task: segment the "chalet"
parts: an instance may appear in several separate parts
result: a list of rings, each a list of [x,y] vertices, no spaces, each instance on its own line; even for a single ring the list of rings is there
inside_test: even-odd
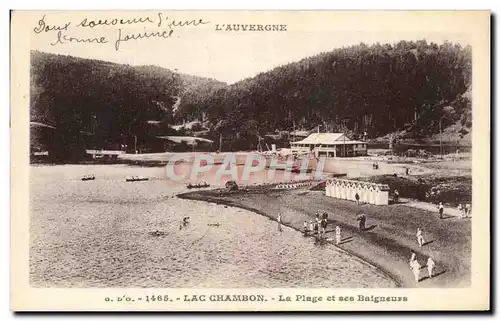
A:
[[[332,157],[347,157],[367,155],[367,142],[352,140],[343,133],[313,133],[299,141],[291,142],[291,150],[292,154],[313,154],[317,157],[323,156]]]

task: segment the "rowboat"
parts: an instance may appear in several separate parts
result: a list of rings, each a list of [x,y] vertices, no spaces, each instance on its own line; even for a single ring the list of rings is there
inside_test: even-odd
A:
[[[133,177],[126,178],[127,183],[128,182],[143,181],[147,181],[150,179],[146,177],[131,176]]]
[[[210,186],[210,184],[209,184],[205,182],[201,184],[194,184],[194,185],[189,183],[187,186],[187,188],[191,189],[194,188],[205,188]]]

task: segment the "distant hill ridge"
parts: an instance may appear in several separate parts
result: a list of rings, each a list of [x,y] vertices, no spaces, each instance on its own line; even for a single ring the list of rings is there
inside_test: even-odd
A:
[[[31,120],[56,127],[69,143],[75,130],[91,132],[105,140],[113,139],[126,135],[147,135],[149,130],[144,129],[144,124],[153,127],[156,135],[176,135],[176,130],[171,126],[198,120],[203,126],[197,129],[213,139],[222,134],[226,142],[255,145],[257,135],[261,136],[280,130],[289,131],[320,126],[321,131],[361,134],[366,131],[370,138],[381,137],[395,132],[404,133],[405,139],[434,139],[439,133],[440,118],[443,131],[449,139],[468,139],[471,128],[471,48],[449,43],[439,45],[423,41],[403,41],[393,44],[358,45],[336,49],[281,66],[230,85],[216,80],[188,75],[156,66],[131,66],[96,60],[31,51],[31,81],[30,110]]]

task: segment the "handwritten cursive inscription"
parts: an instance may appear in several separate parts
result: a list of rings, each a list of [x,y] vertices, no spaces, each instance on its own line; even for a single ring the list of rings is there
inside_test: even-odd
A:
[[[167,31],[149,32],[145,32],[122,36],[122,31],[120,28],[118,31],[118,38],[115,43],[115,48],[118,52],[121,42],[124,42],[132,40],[136,40],[146,38],[169,38],[173,35],[173,30]]]
[[[167,17],[163,18],[163,14],[162,13],[158,13],[158,22],[157,26],[160,27],[164,25],[172,29],[175,27],[180,27],[193,26],[195,27],[201,25],[208,24],[211,22],[207,21],[202,20],[204,19],[181,20],[172,20]]]
[[[48,25],[45,21],[45,14],[38,22],[38,26],[34,28],[34,32],[38,34],[42,32],[58,31],[65,30],[65,31],[68,30],[69,25],[70,27],[71,22],[68,22],[63,25],[65,26],[52,26]]]
[[[107,26],[124,25],[128,25],[144,23],[153,23],[153,22],[149,16],[145,16],[147,17],[136,17],[132,19],[121,19],[115,18],[108,20],[109,19],[101,20],[90,20],[89,22],[88,18],[83,19],[80,23],[75,26],[78,27],[86,27],[93,28],[99,26]]]
[[[97,43],[95,44],[102,43],[106,43],[108,42],[106,38],[106,37],[85,38],[70,37],[65,34],[62,33],[62,31],[58,31],[56,40],[57,41],[49,43],[53,46],[54,46],[58,44],[73,43],[71,42],[78,43]]]
[[[37,26],[32,30],[37,34],[45,33],[54,35],[57,38],[48,43],[52,46],[75,43],[94,44],[105,44],[109,42],[114,42],[115,49],[118,51],[123,43],[148,38],[160,38],[164,39],[171,38],[176,29],[186,28],[186,29],[208,24],[211,22],[199,18],[195,19],[176,20],[157,12],[157,21],[154,15],[142,16],[138,16],[130,18],[109,17],[105,19],[92,19],[85,17],[76,24],[72,24],[73,22],[69,21],[63,25],[51,25],[47,23],[45,14],[38,22]],[[86,29],[93,34],[95,30],[107,29],[115,31],[114,26],[119,27],[118,31],[117,38],[111,39],[109,33],[75,37],[71,35],[71,31],[75,29]],[[130,25],[142,25],[145,31],[133,32],[135,28]]]

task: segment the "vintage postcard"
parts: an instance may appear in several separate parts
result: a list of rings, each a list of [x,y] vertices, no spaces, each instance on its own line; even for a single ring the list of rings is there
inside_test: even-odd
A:
[[[490,152],[490,11],[158,11],[12,11],[11,16],[11,310],[20,311],[358,311],[490,310]]]

